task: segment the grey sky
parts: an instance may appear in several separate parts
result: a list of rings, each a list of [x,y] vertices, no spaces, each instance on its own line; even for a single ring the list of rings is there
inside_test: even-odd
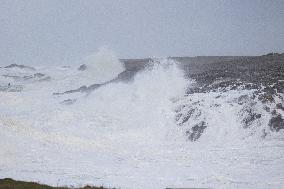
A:
[[[275,0],[251,1],[211,1],[151,0],[136,1],[138,0],[121,1],[115,0],[111,1],[65,0],[25,0],[20,1],[8,0],[0,0],[0,64],[19,63],[23,64],[52,63],[72,63],[93,52],[99,47],[104,46],[113,50],[122,58],[131,57],[170,56],[225,55],[258,55],[269,52],[284,52],[284,1]]]

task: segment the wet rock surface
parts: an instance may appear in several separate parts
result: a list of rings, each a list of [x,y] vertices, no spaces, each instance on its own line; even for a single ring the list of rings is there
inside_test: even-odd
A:
[[[261,114],[253,112],[252,109],[248,109],[247,111],[246,109],[246,115],[245,117],[242,121],[244,125],[244,128],[248,128],[255,120],[261,118]]]
[[[198,93],[216,93],[215,100],[222,98],[222,94],[231,91],[252,91],[249,95],[240,95],[229,103],[233,106],[238,106],[242,107],[238,113],[242,121],[243,128],[247,129],[258,124],[255,124],[264,117],[263,112],[259,111],[262,109],[271,116],[267,126],[272,132],[277,132],[284,128],[283,124],[284,98],[284,54],[271,53],[263,56],[254,56],[240,57],[236,56],[210,57],[169,57],[178,62],[179,67],[184,71],[185,77],[194,81],[186,90],[186,97]],[[175,118],[178,125],[185,128],[191,127],[185,131],[186,136],[192,141],[198,140],[210,125],[206,125],[205,113],[200,110],[201,101],[196,101],[189,104],[181,106],[175,110],[176,114]],[[112,80],[101,84],[83,85],[81,87],[61,92],[55,92],[54,95],[62,95],[74,93],[89,93],[103,86],[113,82],[131,82],[136,74],[153,63],[153,59],[121,59],[125,66],[125,70]],[[49,77],[41,73],[36,73],[24,76],[12,75],[3,75],[3,77],[8,77],[17,80],[25,80],[36,79],[39,81],[49,80]],[[36,70],[34,68],[15,64],[4,67],[7,68],[15,68]],[[21,89],[16,89],[10,86],[1,86],[0,91],[21,91]],[[209,108],[216,108],[216,112],[222,105],[222,103],[217,102],[209,105]],[[71,104],[75,102],[71,99],[67,99],[66,101],[62,101],[62,104]],[[87,65],[81,65],[77,70],[82,71],[87,69]],[[191,124],[191,120],[197,121]]]
[[[81,71],[85,71],[87,68],[88,67],[84,64],[80,66],[79,66],[78,70]]]
[[[21,85],[11,85],[1,86],[0,84],[0,92],[21,92],[23,90],[23,86]]]
[[[70,105],[76,102],[76,99],[65,99],[67,100],[63,100],[63,101],[59,103],[65,105]]]
[[[225,61],[216,62],[210,63],[204,63],[200,65],[199,63],[188,63],[188,65],[185,61],[180,65],[184,68],[187,77],[195,80],[197,84],[196,88],[191,89],[187,92],[204,92],[220,90],[233,90],[239,87],[250,90],[253,89],[260,89],[264,92],[268,94],[273,94],[281,92],[283,93],[284,65],[283,63],[284,59],[284,55],[282,54],[272,57],[268,56],[252,57],[235,57],[235,60]],[[265,87],[262,89],[263,85]]]
[[[59,92],[53,93],[53,95],[61,95],[73,93],[79,92],[84,93],[88,93],[96,89],[102,85],[104,84],[93,84],[89,86],[86,86],[84,85],[76,89],[71,90],[67,90],[67,91],[61,93]]]
[[[206,128],[207,127],[205,122],[203,121],[201,121],[201,122],[193,126],[190,130],[186,131],[186,134],[189,140],[194,141],[195,141],[200,138],[200,137]]]
[[[41,81],[49,80],[50,78],[50,77],[45,75],[45,74],[40,73],[36,73],[34,74],[21,76],[17,75],[13,75],[5,74],[1,76],[8,78],[11,78],[15,80],[22,80],[22,81],[26,80],[35,79]]]
[[[262,124],[259,123],[263,116],[261,110],[264,109],[271,117],[267,126],[272,132],[277,132],[284,128],[284,124],[283,117],[279,111],[284,111],[283,103],[284,81],[284,54],[271,53],[266,55],[255,57],[186,57],[174,57],[174,59],[180,62],[180,66],[185,70],[185,76],[190,79],[194,79],[194,84],[188,87],[186,91],[188,96],[198,93],[205,93],[214,92],[222,94],[231,91],[240,91],[242,90],[251,91],[250,95],[242,95],[231,102],[231,106],[236,106],[236,104],[242,107],[238,113],[240,117],[244,129],[247,129],[251,127],[258,127]],[[192,141],[194,141],[201,137],[206,128],[203,122],[198,123],[200,124],[194,125],[190,124],[190,129],[186,131],[186,136]],[[193,109],[191,108],[182,113],[177,112],[176,117],[177,123],[180,125],[185,125],[191,121],[191,116]],[[220,98],[221,95],[217,95],[216,99]],[[268,135],[264,128],[265,136]],[[199,106],[190,105],[196,108]],[[210,107],[215,107],[213,103]]]
[[[56,92],[52,94],[55,95],[61,95],[79,92],[85,93],[89,93],[98,88],[99,87],[100,87],[113,82],[131,82],[136,74],[140,71],[144,69],[149,65],[152,60],[150,59],[121,59],[125,67],[125,70],[121,73],[114,79],[100,84],[95,83],[89,86],[82,86],[78,88],[69,90],[62,92]],[[87,66],[84,64],[78,68],[79,71],[83,71],[87,70]]]
[[[269,126],[272,131],[279,131],[280,129],[284,129],[284,120],[280,114],[277,115],[272,117],[269,122]]]
[[[32,67],[23,65],[14,64],[10,64],[10,65],[3,67],[6,68],[14,68],[27,69],[35,71],[36,69]]]
[[[34,67],[26,66],[24,65],[13,64],[0,68],[0,91],[3,92],[19,92],[23,91],[26,85],[35,82],[44,82],[48,81],[52,78],[51,77],[43,73],[38,72]]]
[[[280,54],[276,53],[271,53],[262,56],[240,57],[236,56],[220,57],[170,57],[180,63],[179,66],[184,70],[185,76],[189,79],[194,80],[194,84],[189,86],[186,91],[187,95],[199,93],[217,92],[222,93],[230,91],[237,91],[244,90],[251,91],[252,95],[245,95],[238,98],[232,103],[233,107],[236,104],[243,106],[239,113],[241,117],[243,128],[249,128],[262,118],[262,113],[258,110],[261,108],[257,103],[261,102],[263,109],[271,115],[271,118],[268,125],[271,130],[276,132],[284,128],[283,125],[283,119],[281,115],[278,111],[283,111],[284,109],[283,105],[284,101],[283,97],[284,89],[284,53]],[[198,110],[198,105],[190,104],[191,108],[181,107],[176,111],[176,120],[178,125],[182,126],[187,124],[191,119],[195,119],[202,116],[203,113]],[[196,125],[192,126],[186,133],[190,140],[193,141],[197,140],[202,134],[206,127],[204,126],[205,120]],[[133,69],[132,64],[139,64],[138,68],[143,69],[150,60],[146,59],[142,60],[125,60],[126,70],[130,70]],[[219,94],[216,99],[220,98]],[[210,106],[213,107],[214,103]]]

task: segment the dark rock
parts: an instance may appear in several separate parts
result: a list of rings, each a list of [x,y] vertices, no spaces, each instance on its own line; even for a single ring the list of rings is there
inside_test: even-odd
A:
[[[119,74],[118,75],[116,80],[121,81],[127,82],[132,81],[133,81],[134,77],[138,71],[137,72],[135,71],[126,70],[124,71]]]
[[[183,114],[182,113],[178,113],[177,115],[176,113],[175,120],[178,121],[179,121],[179,120],[182,116]]]
[[[24,76],[23,78],[27,80],[30,79],[37,78],[41,78],[45,76],[45,74],[40,73],[36,73],[32,75]]]
[[[262,131],[262,136],[260,136],[264,139],[267,135],[268,134],[264,128]]]
[[[279,114],[275,116],[270,119],[269,124],[268,124],[271,130],[274,131],[278,132],[279,130],[284,129],[284,121],[281,115]]]
[[[279,109],[283,110],[284,112],[284,108],[282,104],[281,103],[277,103],[279,104],[276,104],[276,108]]]
[[[81,65],[78,69],[78,70],[83,71],[87,69],[87,66],[85,64]]]
[[[28,66],[21,65],[15,64],[11,64],[5,67],[6,68],[17,68],[24,69],[37,70],[35,68]]]
[[[284,93],[284,81],[282,82],[279,81],[275,83],[277,84],[274,85],[274,87],[277,93]],[[281,77],[284,78],[284,76]]]
[[[79,87],[78,89],[65,91],[64,94],[72,93],[77,92],[85,92],[83,91],[87,90],[87,86],[84,85],[84,86]]]
[[[46,75],[41,73],[38,73],[34,74],[34,77],[39,77],[40,78],[45,76]]]
[[[188,110],[186,114],[181,116],[179,120],[181,120],[179,124],[180,125],[184,124],[185,123],[186,123],[193,115],[195,119],[196,118],[200,116],[201,115],[201,111],[199,109],[195,108],[192,108]]]
[[[101,86],[101,84],[95,84],[91,85],[89,87],[85,86],[85,85],[73,90],[69,90],[61,93],[53,93],[53,95],[60,95],[73,93],[78,92],[83,92],[88,93],[92,91]]]
[[[175,109],[175,112],[178,113],[179,112],[187,106],[183,104],[184,105],[181,105]]]
[[[272,94],[265,93],[260,95],[259,95],[258,99],[263,103],[264,103],[271,102],[269,103],[275,102],[274,98]]]
[[[21,85],[11,85],[10,83],[6,86],[1,86],[0,84],[0,91],[3,92],[21,92],[23,90],[23,86]]]
[[[245,84],[244,89],[248,90],[257,89],[260,87],[255,84],[248,83],[250,84]]]
[[[214,104],[210,105],[210,107],[220,107],[222,105],[220,104]]]
[[[60,95],[73,93],[78,92],[82,92],[86,90],[88,88],[85,86],[81,86],[80,88],[72,90],[69,90],[62,93],[53,93],[53,95]]]
[[[186,115],[182,117],[182,121],[178,124],[181,125],[188,121],[191,116],[191,114],[194,112],[188,112],[188,114],[186,114]]]
[[[262,56],[265,56],[269,57],[274,56],[279,56],[281,54],[272,52],[270,53],[269,53],[265,55]]]
[[[12,78],[16,80],[26,80],[35,79],[39,79],[39,81],[45,81],[50,79],[50,77],[48,76],[45,77],[45,74],[40,73],[36,73],[32,75],[22,76],[6,75],[2,75],[3,77]]]
[[[249,96],[247,95],[241,95],[240,98],[239,96],[237,101],[239,105],[241,105],[245,103],[249,100]]]
[[[267,106],[265,106],[264,109],[265,111],[270,112],[270,108]]]
[[[216,99],[221,97],[221,95],[219,95],[215,97]]]
[[[40,82],[47,81],[51,80],[51,77],[49,76],[47,76],[38,80]]]
[[[90,85],[89,88],[88,86],[84,92],[90,92],[96,89],[102,85],[100,84],[92,84],[94,85]]]
[[[59,104],[70,105],[76,102],[76,99],[67,99],[61,102],[59,102],[61,103]]]
[[[202,121],[198,124],[197,124],[190,129],[191,130],[186,131],[186,134],[189,140],[194,141],[195,141],[200,138],[200,137],[204,131],[206,127],[207,127],[205,122],[203,121]]]
[[[8,78],[12,78],[16,80],[19,80],[23,78],[19,76],[9,75],[1,75],[4,77]]]
[[[274,110],[270,113],[273,115],[277,115],[277,111],[275,110]]]
[[[272,87],[267,86],[267,87],[264,88],[263,91],[269,94],[275,94],[276,92],[274,88]]]
[[[196,88],[187,89],[187,94],[191,94],[197,92],[222,91],[243,89],[248,90],[256,90],[257,93],[268,93],[262,97],[263,102],[274,102],[272,97],[277,93],[283,93],[284,91],[284,54],[274,54],[266,56],[268,55],[256,57],[191,57],[176,58],[177,60],[182,62],[182,68],[186,71],[185,76],[196,81]]]
[[[255,120],[261,118],[261,114],[260,114],[253,112],[254,111],[250,108],[246,108],[243,110],[246,114],[246,116],[242,121],[244,125],[243,126],[244,128],[248,128]]]
[[[186,94],[188,95],[196,93],[203,93],[207,91],[202,87],[190,87],[186,89]]]

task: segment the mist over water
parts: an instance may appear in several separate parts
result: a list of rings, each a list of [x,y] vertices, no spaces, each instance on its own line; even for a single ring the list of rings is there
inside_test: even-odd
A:
[[[126,82],[120,81],[111,82],[87,93],[79,92],[69,93],[62,95],[53,95],[54,92],[63,91],[99,83],[104,83],[115,78],[126,69],[111,51],[101,49],[96,53],[86,58],[85,63],[87,68],[84,72],[72,67],[38,67],[37,71],[50,76],[50,80],[41,83],[36,77],[26,80],[22,77],[15,79],[1,77],[3,84],[21,85],[23,89],[19,92],[12,92],[0,91],[0,138],[0,176],[18,179],[32,180],[54,185],[76,185],[91,184],[125,188],[138,188],[193,187],[216,187],[223,186],[227,188],[243,187],[248,188],[278,188],[283,182],[282,171],[279,167],[283,161],[283,151],[280,150],[283,145],[283,135],[268,132],[265,141],[262,137],[263,130],[269,121],[269,117],[260,103],[253,104],[254,110],[264,115],[248,129],[244,130],[242,125],[243,111],[246,104],[239,104],[235,101],[241,96],[251,96],[254,91],[240,90],[224,92],[218,92],[186,94],[186,90],[196,83],[195,81],[185,77],[185,73],[180,67],[180,63],[165,58],[151,60],[147,67],[137,73],[132,80]],[[34,73],[30,70],[15,68],[1,68],[1,75],[20,76]],[[195,125],[205,122],[199,128],[207,127],[200,138],[194,142],[189,140],[190,130]],[[270,179],[267,175],[273,175]]]

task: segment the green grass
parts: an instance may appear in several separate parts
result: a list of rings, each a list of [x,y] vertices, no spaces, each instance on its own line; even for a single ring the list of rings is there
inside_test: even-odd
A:
[[[16,181],[12,179],[8,178],[4,178],[6,179],[0,179],[0,189],[70,189],[67,187],[53,187],[46,185],[44,185],[33,182]],[[82,188],[75,188],[78,189],[106,189],[103,187],[96,187],[90,186],[86,186]]]

